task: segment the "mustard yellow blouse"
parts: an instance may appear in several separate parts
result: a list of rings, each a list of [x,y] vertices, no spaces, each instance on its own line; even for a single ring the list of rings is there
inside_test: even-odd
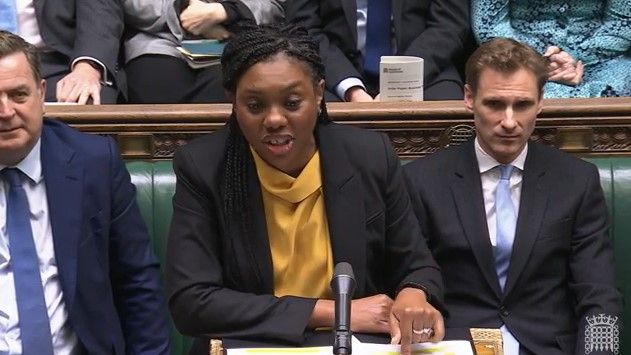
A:
[[[253,155],[261,188],[273,265],[274,281],[274,293],[277,297],[288,295],[313,298],[330,298],[329,281],[333,272],[333,261],[322,187],[319,151],[315,153],[297,178],[292,177],[266,163],[252,148]]]

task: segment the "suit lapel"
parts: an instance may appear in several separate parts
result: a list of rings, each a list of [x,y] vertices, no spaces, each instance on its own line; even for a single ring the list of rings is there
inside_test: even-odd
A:
[[[242,245],[252,248],[248,252],[256,265],[255,276],[260,285],[257,289],[261,289],[265,293],[274,294],[273,267],[269,239],[267,231],[267,223],[265,217],[265,211],[263,202],[261,189],[253,159],[250,154],[248,163],[250,172],[248,178],[248,190],[249,200],[252,205],[251,211],[253,212],[252,218],[253,238],[249,241],[243,241]]]
[[[505,294],[508,295],[516,283],[520,275],[528,260],[541,225],[546,208],[550,183],[545,174],[547,166],[547,162],[544,157],[540,154],[536,143],[531,142],[525,164],[522,183],[521,196],[512,255],[508,272]]]
[[[394,32],[395,37],[397,46],[400,50],[401,40],[401,35],[403,31],[401,29],[402,24],[403,8],[403,0],[392,0],[392,16],[393,20]]]
[[[54,244],[55,256],[66,303],[70,307],[73,303],[76,287],[78,252],[81,237],[86,222],[83,215],[83,167],[75,155],[75,151],[58,137],[54,131],[45,125],[42,131],[42,150],[41,154],[43,174],[46,187],[48,204]]]
[[[351,30],[350,32],[353,34],[353,43],[357,43],[358,39],[357,28],[357,4],[355,0],[340,0],[342,5],[346,20],[347,20],[347,24]]]
[[[33,3],[34,8],[35,8],[36,19],[43,19],[44,13],[43,15],[44,9],[44,4],[45,0],[34,0]]]
[[[357,285],[356,294],[363,295],[365,288],[365,239],[365,210],[361,177],[349,163],[350,159],[347,155],[346,148],[340,139],[336,137],[333,124],[319,126],[317,133],[321,162],[321,167],[326,214],[328,221],[332,249],[335,263],[344,261],[350,263],[353,268]]]
[[[477,262],[486,280],[497,296],[502,296],[494,264],[494,258],[488,230],[480,175],[474,148],[474,140],[470,140],[462,147],[463,151],[455,169],[455,178],[451,186],[453,196],[461,224]]]

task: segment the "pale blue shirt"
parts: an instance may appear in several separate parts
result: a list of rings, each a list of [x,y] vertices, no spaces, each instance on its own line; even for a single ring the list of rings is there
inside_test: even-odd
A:
[[[78,340],[68,321],[68,314],[64,299],[56,260],[45,184],[40,157],[41,153],[41,141],[39,141],[24,159],[15,166],[28,178],[23,178],[23,184],[29,204],[31,228],[40,265],[40,274],[42,281],[47,310],[50,321],[51,335],[55,355],[78,354]],[[13,277],[13,271],[10,263],[11,257],[9,253],[9,240],[6,228],[6,197],[8,184],[0,178],[0,332],[0,354],[21,355],[22,351],[16,298]],[[0,170],[8,166],[0,164]]]
[[[492,246],[496,246],[496,233],[495,191],[500,178],[500,172],[496,167],[502,164],[483,150],[479,143],[478,138],[475,138],[475,152],[478,163],[482,186],[483,196],[490,241]],[[524,166],[527,154],[528,143],[526,144],[521,152],[510,164],[514,166],[513,172],[509,181],[511,196],[516,212],[519,211],[522,182]],[[503,350],[505,355],[519,355],[519,343],[504,324],[500,328],[503,340]]]

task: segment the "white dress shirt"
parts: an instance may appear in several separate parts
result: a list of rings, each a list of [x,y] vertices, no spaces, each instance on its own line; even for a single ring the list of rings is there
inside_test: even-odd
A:
[[[33,0],[16,0],[16,9],[18,17],[18,35],[28,42],[39,48],[43,48],[45,45],[40,34],[34,7]]]
[[[500,177],[500,172],[498,166],[502,164],[485,152],[479,143],[478,138],[475,138],[475,152],[478,163],[481,180],[487,223],[491,245],[496,247],[496,229],[495,193]],[[509,181],[511,196],[517,215],[519,210],[524,165],[527,154],[527,148],[527,144],[520,153],[510,164],[515,167]],[[504,355],[519,355],[519,343],[510,332],[504,324],[500,329],[503,339]]]
[[[78,340],[68,321],[68,315],[60,282],[55,253],[45,185],[40,158],[41,152],[41,141],[38,141],[29,154],[16,167],[29,178],[23,177],[23,184],[29,204],[31,225],[34,241],[40,264],[40,274],[42,281],[47,312],[50,320],[51,335],[55,354],[60,355],[74,354],[78,353]],[[0,291],[0,347],[0,354],[22,355],[18,312],[9,249],[9,240],[6,228],[6,214],[7,210],[6,199],[8,184],[0,177]],[[6,167],[0,164],[0,170]]]

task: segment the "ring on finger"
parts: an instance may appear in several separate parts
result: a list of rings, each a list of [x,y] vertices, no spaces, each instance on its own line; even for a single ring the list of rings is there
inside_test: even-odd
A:
[[[421,330],[413,329],[413,333],[417,335],[424,335],[431,336],[433,332],[433,329],[431,328],[422,328]]]

